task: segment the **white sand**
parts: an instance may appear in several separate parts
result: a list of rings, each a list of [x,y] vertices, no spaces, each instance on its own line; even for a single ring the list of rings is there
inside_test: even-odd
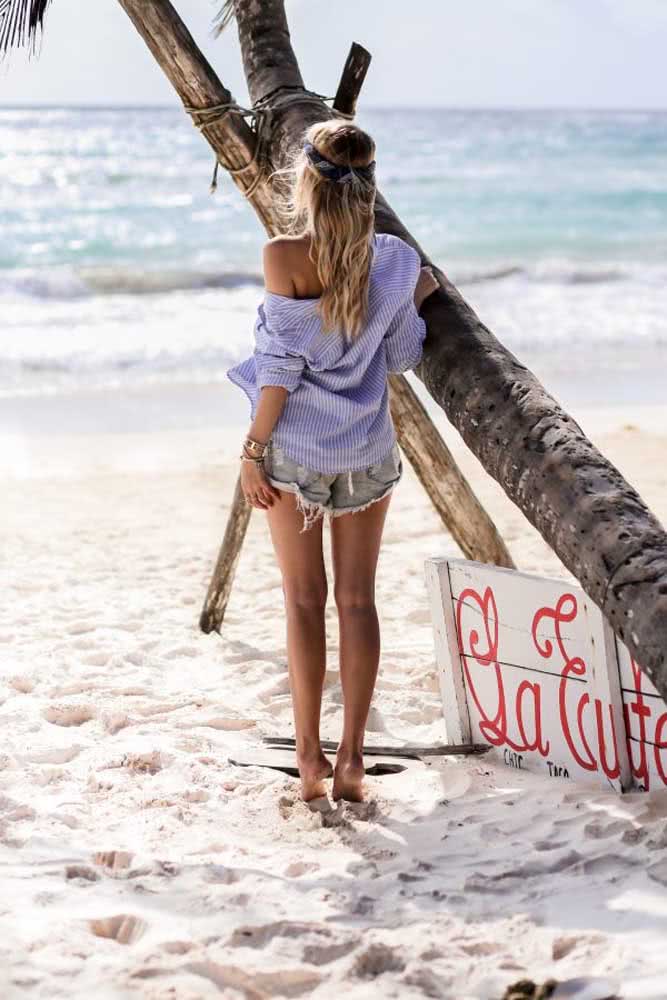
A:
[[[296,780],[268,770],[232,767],[226,757],[268,734],[291,734],[280,584],[263,515],[253,515],[222,637],[198,632],[198,615],[224,526],[236,470],[237,438],[223,442],[216,432],[5,439],[2,459],[11,472],[3,500],[0,725],[0,997],[172,998],[306,996],[320,998],[498,997],[516,979],[602,974],[621,980],[625,998],[667,997],[667,792],[622,797],[491,767],[482,760],[444,760],[399,775],[368,780],[369,803],[313,810],[298,800]],[[378,577],[384,653],[368,738],[428,742],[444,738],[423,572],[425,557],[456,552],[408,468],[390,510]],[[663,520],[667,520],[667,410],[575,414]],[[493,513],[521,568],[553,575],[563,571],[544,543],[448,432],[477,492]],[[336,618],[329,606],[330,659],[323,714],[323,736],[337,738],[342,715],[336,663]]]

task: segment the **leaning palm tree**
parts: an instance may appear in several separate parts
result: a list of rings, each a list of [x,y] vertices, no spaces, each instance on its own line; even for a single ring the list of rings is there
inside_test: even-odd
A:
[[[540,533],[598,606],[662,695],[667,698],[667,533],[636,492],[524,365],[497,340],[443,273],[434,266],[441,288],[428,299],[423,310],[428,329],[423,358],[415,372],[479,460]],[[331,114],[331,109],[306,90],[291,44],[283,0],[226,0],[219,24],[227,24],[233,11],[238,27],[245,72],[253,107],[271,113],[271,128],[260,160],[257,156],[257,138],[199,50],[169,0],[118,0],[139,32],[220,159],[263,220],[270,224],[274,205],[267,167],[284,166],[308,123]],[[0,0],[0,47],[32,42],[41,25],[48,0]],[[376,229],[396,234],[416,247],[424,263],[432,264],[379,192],[376,205]],[[279,104],[275,96],[289,94],[289,100]]]

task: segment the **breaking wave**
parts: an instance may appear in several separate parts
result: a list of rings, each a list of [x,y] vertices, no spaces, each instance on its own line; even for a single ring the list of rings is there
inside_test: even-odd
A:
[[[232,290],[245,286],[263,286],[262,275],[239,271],[195,271],[171,269],[159,270],[142,270],[133,267],[111,266],[94,268],[64,269],[21,270],[3,272],[0,278],[0,295],[9,297],[18,296],[44,300],[78,299],[98,295],[148,295],[163,294],[176,291],[194,291],[214,289]]]
[[[193,292],[217,289],[231,291],[247,286],[260,289],[264,283],[261,274],[245,271],[223,271],[175,269],[142,269],[130,266],[104,266],[73,269],[62,268],[0,271],[0,296],[30,298],[38,300],[68,300],[99,296],[125,295],[130,296],[164,295],[173,292]],[[514,264],[468,269],[464,266],[455,267],[448,273],[453,280],[460,285],[480,285],[520,278],[530,282],[569,285],[607,283],[631,279],[635,276],[631,268],[602,266],[580,266],[564,262],[530,267]],[[447,271],[446,261],[438,263]]]

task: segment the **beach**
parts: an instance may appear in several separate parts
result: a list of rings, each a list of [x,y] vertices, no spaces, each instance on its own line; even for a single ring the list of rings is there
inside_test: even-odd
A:
[[[264,514],[253,511],[221,634],[203,635],[197,622],[225,528],[249,416],[247,401],[225,372],[251,352],[254,317],[262,292],[262,227],[222,170],[216,197],[207,194],[212,161],[206,144],[176,108],[0,108],[0,482],[2,600],[0,618],[0,999],[194,1000],[281,997],[500,1000],[508,983],[603,976],[624,1000],[665,1000],[667,894],[667,791],[616,793],[502,767],[481,756],[411,762],[402,773],[368,778],[366,803],[301,802],[297,779],[268,768],[239,766],[270,737],[293,735],[281,586]],[[665,523],[667,519],[667,334],[667,203],[664,198],[665,113],[645,112],[451,110],[363,109],[358,121],[378,139],[378,186],[416,238],[507,348],[530,368]],[[460,556],[406,461],[404,478],[392,497],[378,570],[377,597],[382,633],[381,667],[368,727],[368,743],[428,745],[446,741],[423,563],[434,556]],[[410,380],[523,572],[573,580],[552,551],[471,454],[415,376]],[[327,607],[328,659],[321,736],[336,741],[343,719],[333,596]]]
[[[3,560],[7,586],[0,627],[3,642],[0,825],[3,997],[124,997],[176,998],[301,996],[499,998],[510,981],[600,975],[622,984],[622,997],[664,998],[667,849],[664,790],[625,796],[488,765],[483,758],[433,760],[399,774],[368,778],[366,804],[302,803],[296,779],[271,770],[230,764],[267,736],[292,735],[281,590],[264,515],[253,513],[221,635],[204,636],[197,620],[223,531],[237,472],[237,427],[181,430],[16,433],[4,441]],[[445,739],[423,565],[431,555],[458,555],[408,465],[391,503],[378,574],[378,603],[382,626],[382,665],[369,723],[369,743],[428,743]],[[663,520],[667,519],[667,408],[655,406],[592,408],[582,405],[572,414]],[[441,415],[437,422],[523,571],[568,576],[548,547],[485,473]],[[342,725],[335,606],[327,609],[328,657],[321,735],[336,740]]]

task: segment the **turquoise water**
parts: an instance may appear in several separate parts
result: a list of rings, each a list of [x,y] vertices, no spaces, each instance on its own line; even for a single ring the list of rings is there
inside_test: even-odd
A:
[[[66,385],[217,376],[248,349],[254,311],[261,291],[260,256],[264,232],[232,183],[223,174],[216,196],[208,195],[213,156],[183,112],[170,109],[0,109],[0,390],[6,394],[56,391]],[[378,185],[421,244],[458,284],[486,321],[513,348],[556,352],[566,345],[609,350],[667,344],[667,206],[667,114],[646,112],[545,112],[365,110],[358,119],[377,139]]]

